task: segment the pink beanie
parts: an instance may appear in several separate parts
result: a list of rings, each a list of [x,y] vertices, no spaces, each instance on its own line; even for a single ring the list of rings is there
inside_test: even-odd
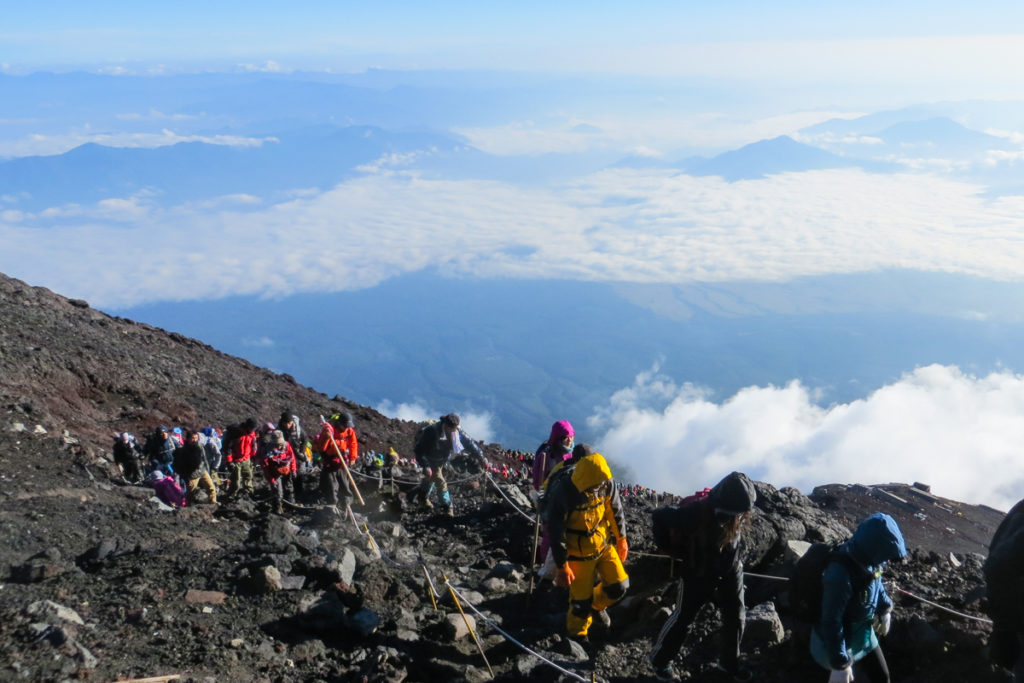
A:
[[[561,440],[566,437],[570,437],[574,436],[574,430],[571,424],[566,420],[561,420],[554,423],[551,429],[549,440],[549,443],[554,443]]]

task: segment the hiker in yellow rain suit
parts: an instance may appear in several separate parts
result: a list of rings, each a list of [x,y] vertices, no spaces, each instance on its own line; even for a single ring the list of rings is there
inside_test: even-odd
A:
[[[596,453],[584,457],[572,468],[548,482],[550,501],[549,526],[554,560],[558,570],[555,579],[556,584],[569,587],[569,608],[566,622],[569,636],[585,642],[595,613],[606,628],[610,626],[610,619],[605,610],[624,596],[629,586],[628,576],[622,564],[628,552],[624,514],[610,468],[602,454]]]

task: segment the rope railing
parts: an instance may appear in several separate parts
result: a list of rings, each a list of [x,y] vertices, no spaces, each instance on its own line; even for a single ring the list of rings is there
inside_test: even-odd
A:
[[[536,521],[536,517],[533,515],[529,515],[519,508],[507,495],[489,473],[487,473],[486,478],[496,489],[501,496],[511,505],[516,512],[528,520],[533,525]]]
[[[451,591],[462,598],[462,602],[478,617],[485,623],[500,634],[507,640],[545,664],[552,667],[567,676],[582,683],[588,683],[590,679],[585,678],[577,673],[554,662],[520,642],[501,628],[498,624],[481,612],[473,605],[445,578],[444,581]]]
[[[893,587],[895,591],[938,609],[957,616],[982,623],[993,624],[992,620],[985,618],[957,611],[934,602],[905,590],[899,587],[893,582]]]

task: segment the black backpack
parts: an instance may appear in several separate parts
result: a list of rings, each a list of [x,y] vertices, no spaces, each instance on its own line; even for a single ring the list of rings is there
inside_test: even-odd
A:
[[[837,561],[843,564],[848,570],[853,588],[853,594],[856,595],[871,583],[872,575],[864,571],[849,554],[840,550],[842,543],[819,543],[813,544],[796,563],[789,585],[789,593],[792,613],[800,621],[810,624],[817,624],[821,617],[823,590],[823,574],[831,562]]]
[[[550,521],[553,493],[555,488],[559,486],[558,482],[572,476],[575,468],[575,463],[571,464],[566,463],[550,473],[543,486],[542,491],[537,503],[538,513],[543,524],[548,524]]]

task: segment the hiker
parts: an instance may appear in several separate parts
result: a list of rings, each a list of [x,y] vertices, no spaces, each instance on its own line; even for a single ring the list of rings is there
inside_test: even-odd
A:
[[[188,430],[185,435],[185,443],[174,451],[173,460],[174,468],[178,475],[186,482],[187,500],[189,504],[196,504],[196,492],[201,487],[205,490],[212,504],[217,504],[217,493],[208,469],[205,450],[200,442],[200,433],[193,430]]]
[[[605,610],[624,596],[629,586],[629,578],[623,566],[628,552],[624,512],[606,459],[599,452],[583,457],[561,476],[550,482],[548,523],[552,541],[552,553],[556,567],[555,584],[569,587],[569,606],[566,618],[568,636],[585,643],[595,615],[607,629],[612,621]]]
[[[1024,614],[1021,609],[1024,604],[1024,499],[1013,506],[997,528],[989,546],[989,554],[983,567],[986,582],[988,613],[993,622],[989,646],[991,657],[995,663],[1012,671],[1016,683],[1024,683]]]
[[[349,413],[333,414],[329,421],[323,421],[321,431],[314,444],[315,450],[321,454],[320,490],[327,504],[337,506],[343,511],[347,509],[353,496],[350,479],[342,463],[342,457],[346,466],[352,466],[359,458],[359,448],[352,415]]]
[[[575,444],[568,460],[559,461],[553,468],[541,486],[540,495],[537,501],[539,530],[539,542],[536,560],[543,564],[537,574],[541,580],[553,579],[557,570],[551,548],[551,537],[547,518],[550,514],[549,505],[550,498],[546,495],[550,488],[553,481],[559,478],[558,473],[564,469],[566,473],[583,458],[594,454],[592,447],[587,444]]]
[[[877,637],[887,635],[890,629],[893,604],[884,587],[881,576],[885,563],[906,557],[907,551],[900,529],[892,517],[883,513],[874,513],[859,524],[851,539],[841,546],[822,574],[822,595],[821,618],[811,632],[811,654],[817,663],[830,671],[829,683],[848,683],[854,679],[853,667],[856,663],[857,680],[866,680],[872,683],[888,683],[890,676],[885,658]]]
[[[171,437],[168,428],[160,425],[147,440],[144,449],[150,460],[150,468],[154,470],[159,469],[165,474],[173,474],[173,454],[178,443]]]
[[[535,453],[532,473],[534,489],[539,491],[542,485],[556,464],[569,459],[573,446],[574,430],[571,424],[566,420],[560,420],[553,424],[547,441],[540,445]]]
[[[254,493],[253,474],[253,459],[257,453],[257,421],[250,417],[231,431],[233,438],[227,446],[226,458],[231,470],[230,476],[231,480],[228,495],[235,496],[245,493],[250,496]]]
[[[300,419],[289,410],[285,410],[281,415],[278,422],[278,428],[282,433],[285,439],[290,445],[296,460],[297,469],[289,476],[292,481],[295,495],[302,495],[304,489],[302,475],[309,471],[311,464],[307,454],[307,437],[301,426]]]
[[[200,444],[203,446],[208,470],[211,474],[211,477],[219,470],[223,461],[221,433],[215,427],[205,427],[200,432]]]
[[[167,505],[176,508],[180,508],[186,506],[186,497],[181,488],[171,476],[165,476],[163,472],[159,469],[155,469],[146,477],[146,483],[153,489],[158,499]]]
[[[142,454],[135,440],[134,436],[127,432],[122,432],[115,438],[113,446],[113,455],[115,463],[120,467],[124,481],[134,484],[141,483],[142,479],[139,463],[139,458]]]
[[[444,513],[454,517],[454,513],[448,484],[443,473],[443,469],[453,457],[468,452],[483,460],[483,453],[479,447],[460,427],[460,417],[454,413],[443,415],[437,422],[426,425],[419,431],[414,446],[414,452],[417,463],[424,473],[419,486],[408,493],[408,500],[411,504],[416,498],[424,508],[431,509],[433,505],[430,500],[431,494],[437,487]]]
[[[720,668],[738,681],[751,680],[751,672],[739,664],[740,646],[745,624],[743,569],[739,548],[740,535],[746,526],[756,498],[755,486],[745,474],[734,472],[724,478],[705,495],[683,505],[661,507],[654,512],[654,536],[656,544],[679,562],[680,569],[675,606],[654,643],[649,659],[658,680],[675,680],[673,661],[694,618],[704,604],[714,602],[721,612],[722,621]]]
[[[296,458],[291,445],[286,439],[282,431],[276,430],[270,433],[272,448],[267,452],[262,462],[263,473],[275,494],[275,511],[278,515],[283,513],[283,502],[295,503],[293,488],[293,476],[297,468]]]
[[[395,467],[399,464],[400,459],[398,454],[393,446],[389,446],[387,454],[384,457],[384,468],[382,474],[381,486],[387,489],[393,493],[394,481],[395,476],[394,471]]]

